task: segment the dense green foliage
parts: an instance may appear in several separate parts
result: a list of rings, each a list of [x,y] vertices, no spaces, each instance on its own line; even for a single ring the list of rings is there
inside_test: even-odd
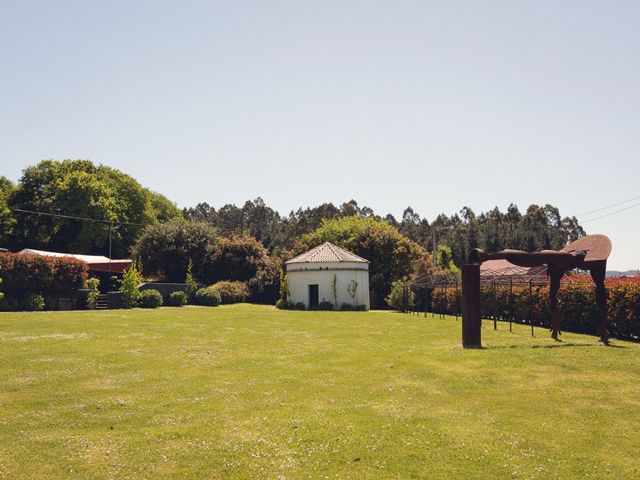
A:
[[[247,281],[254,277],[259,271],[269,269],[271,262],[263,245],[255,239],[251,237],[236,237],[232,236],[231,238],[221,238],[214,251],[210,263],[207,267],[204,280],[209,281],[230,280]],[[276,272],[271,272],[273,276]]]
[[[333,220],[324,221],[319,228],[312,233],[303,236],[296,246],[296,251],[301,252],[328,241],[346,249],[370,261],[370,287],[382,300],[388,295],[391,289],[391,283],[395,280],[411,274],[415,269],[419,260],[428,255],[425,249],[400,234],[395,227],[384,221],[369,217],[351,216]]]
[[[96,308],[98,298],[100,293],[99,288],[100,284],[100,280],[97,278],[89,278],[86,282],[85,288],[90,290],[86,294],[86,298],[85,300],[87,309],[92,310]]]
[[[162,296],[158,290],[152,289],[147,289],[140,292],[140,296],[138,300],[138,306],[142,308],[158,308],[163,305],[163,300]]]
[[[532,323],[538,326],[551,327],[548,308],[548,300],[549,290],[548,286],[533,286],[530,291],[529,286],[514,286],[512,290],[508,284],[493,288],[489,286],[481,288],[481,311],[484,318],[512,319],[519,322]],[[598,321],[595,299],[595,287],[589,278],[578,277],[563,284],[558,294],[558,307],[562,317],[562,330],[596,334]],[[606,281],[608,296],[609,316],[612,326],[612,333],[619,338],[640,338],[640,280],[636,278],[611,278]],[[433,309],[438,312],[453,314],[461,312],[461,288],[448,288],[447,290],[439,289],[432,293]]]
[[[37,255],[0,253],[0,270],[3,280],[3,289],[8,296],[18,296],[30,292],[39,293],[45,295],[72,294],[75,290],[83,287],[87,278],[87,263],[68,257],[45,257]]]
[[[6,204],[11,208],[126,223],[113,230],[112,246],[114,256],[121,257],[128,255],[130,249],[145,225],[181,216],[180,211],[167,199],[142,187],[136,180],[117,170],[85,160],[70,160],[60,161],[46,160],[25,169],[17,185],[10,189]],[[109,224],[97,222],[88,222],[56,217],[28,214],[14,211],[11,216],[13,220],[10,230],[2,235],[8,242],[9,247],[16,250],[27,247],[71,252],[103,254],[108,251],[109,235]],[[3,194],[0,194],[0,224],[3,218]]]
[[[28,292],[18,297],[18,309],[22,311],[41,311],[45,309],[45,299],[43,295],[36,293],[32,292]]]
[[[469,207],[462,208],[460,212],[449,216],[444,214],[437,216],[431,224],[408,206],[403,213],[402,220],[397,220],[393,215],[377,216],[370,207],[360,207],[354,199],[337,207],[329,202],[316,207],[292,211],[287,217],[282,217],[259,198],[254,201],[248,201],[242,208],[228,204],[218,210],[205,203],[184,210],[185,217],[206,221],[217,228],[221,235],[226,236],[233,234],[249,234],[261,241],[270,252],[293,248],[299,238],[316,230],[323,221],[351,216],[370,217],[380,220],[384,219],[403,235],[430,251],[432,250],[432,229],[449,226],[453,228],[437,233],[438,242],[451,246],[453,259],[458,266],[466,260],[471,249],[478,247],[490,251],[500,250],[507,247],[531,251],[549,248],[561,248],[569,242],[585,234],[575,217],[561,217],[557,208],[550,205],[530,205],[523,215],[517,206],[510,204],[505,213],[496,208],[478,215]]]
[[[139,287],[143,280],[143,277],[135,263],[127,270],[126,270],[123,276],[121,284],[119,289],[122,294],[122,306],[125,308],[132,308],[136,306],[141,294]]]
[[[177,291],[170,293],[167,299],[167,306],[180,307],[186,305],[188,302],[188,298],[186,293],[182,291]]]
[[[411,288],[411,283],[406,277],[392,282],[392,287],[390,293],[386,298],[387,304],[391,307],[402,312],[406,311],[414,304],[415,296]]]
[[[615,340],[616,349],[599,346],[595,337],[565,333],[561,345],[549,339],[541,328],[532,339],[529,327],[482,329],[486,348],[479,350],[460,349],[460,323],[449,317],[443,319],[384,312],[313,312],[281,311],[266,306],[234,305],[212,309],[192,307],[180,309],[0,314],[0,419],[0,477],[11,479],[245,479],[475,479],[598,479],[637,480],[640,469],[638,414],[640,391],[640,345]]]
[[[211,269],[212,257],[215,251],[218,240],[215,230],[208,223],[178,219],[167,223],[151,225],[145,229],[135,246],[132,253],[134,258],[138,259],[142,262],[144,275],[160,277],[168,282],[182,282],[186,279],[188,266],[192,266],[192,276],[203,282]]]
[[[561,217],[558,209],[550,205],[530,205],[523,215],[514,204],[503,213],[498,208],[476,215],[468,206],[451,216],[441,214],[430,223],[408,206],[399,222],[392,215],[378,216],[368,206],[360,207],[355,199],[338,206],[329,203],[290,212],[289,216],[282,216],[259,198],[239,206],[228,204],[217,210],[204,202],[181,212],[165,197],[142,187],[136,180],[117,170],[85,160],[44,161],[26,169],[16,185],[0,176],[0,245],[15,250],[26,247],[90,254],[108,253],[109,231],[113,237],[113,257],[132,256],[143,260],[144,274],[172,282],[184,282],[188,263],[192,261],[192,277],[195,282],[206,285],[221,280],[246,281],[250,290],[249,300],[272,303],[278,294],[280,262],[305,246],[312,246],[322,236],[372,261],[371,285],[380,300],[388,294],[392,280],[444,268],[456,275],[456,266],[464,262],[473,247],[495,250],[507,247],[529,250],[560,247],[585,233],[574,217]],[[439,227],[452,227],[437,233],[439,266],[430,266],[425,252],[432,250],[432,232]],[[47,213],[92,218],[102,222],[86,222],[65,218],[20,213],[14,209],[24,209]],[[194,222],[182,221],[182,214]]]
[[[217,306],[221,304],[221,296],[219,290],[211,286],[198,289],[195,294],[194,301],[196,305],[207,306]]]
[[[217,290],[220,295],[221,303],[224,304],[244,303],[248,298],[249,294],[249,290],[246,283],[238,281],[219,281],[210,287]]]

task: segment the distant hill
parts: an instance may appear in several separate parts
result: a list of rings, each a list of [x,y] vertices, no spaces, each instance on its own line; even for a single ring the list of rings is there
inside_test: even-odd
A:
[[[638,270],[628,270],[626,271],[607,271],[606,274],[607,277],[613,277],[632,276],[640,276],[640,271]]]

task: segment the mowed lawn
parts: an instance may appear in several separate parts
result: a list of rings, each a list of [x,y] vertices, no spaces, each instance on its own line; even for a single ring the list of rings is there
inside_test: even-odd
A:
[[[618,341],[610,348],[599,345],[596,338],[564,333],[562,343],[555,343],[542,328],[531,338],[529,328],[516,325],[512,334],[505,323],[494,333],[492,323],[485,321],[483,350],[460,349],[460,323],[450,317],[443,319],[388,312],[283,312],[267,306],[236,305],[219,307],[121,311],[0,314],[0,479],[113,478],[181,479],[414,478],[442,479],[495,478],[640,478],[640,345]]]

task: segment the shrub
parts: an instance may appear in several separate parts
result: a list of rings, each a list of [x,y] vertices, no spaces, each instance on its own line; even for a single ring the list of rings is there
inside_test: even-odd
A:
[[[321,310],[325,311],[334,309],[334,304],[331,302],[324,299],[320,302],[319,303],[316,308],[317,310]]]
[[[119,290],[122,294],[122,304],[123,308],[131,308],[136,306],[141,294],[138,288],[143,279],[135,263],[127,270],[126,270],[123,276],[121,285]]]
[[[346,303],[342,303],[340,307],[340,310],[345,311],[351,311],[355,310],[355,308],[352,304]]]
[[[95,309],[96,307],[97,300],[100,294],[99,290],[100,280],[97,278],[89,278],[86,282],[86,288],[91,289],[91,291],[87,292],[86,297],[86,305],[87,309]]]
[[[244,236],[242,237],[220,238],[213,253],[202,267],[202,273],[201,280],[211,282],[226,280],[248,281],[256,275],[259,270],[268,268],[271,262],[263,245],[253,237]]]
[[[209,261],[214,252],[217,241],[217,235],[215,230],[209,223],[198,221],[187,221],[183,219],[176,219],[166,223],[159,223],[146,227],[133,249],[133,257],[142,261],[144,274],[158,276],[169,282],[180,282],[185,279],[190,261],[194,270],[192,274],[198,279],[202,279],[202,269]]]
[[[292,304],[291,309],[296,310],[306,310],[306,306],[304,302],[297,302]]]
[[[217,306],[221,303],[221,299],[220,292],[216,289],[212,287],[205,287],[197,290],[195,296],[195,302],[197,305],[208,306]]]
[[[37,292],[41,294],[68,294],[82,288],[87,278],[87,263],[68,257],[47,257],[38,255],[3,253],[0,256],[0,269],[4,281],[3,289],[6,293],[17,297],[30,292]]]
[[[508,285],[498,285],[495,289],[482,286],[481,291],[481,314],[483,318],[509,320],[510,318],[517,322],[522,322],[548,328],[552,325],[548,307],[549,285],[536,285],[530,290],[528,286],[514,286],[512,290]],[[558,294],[558,309],[562,320],[561,329],[583,333],[595,334],[597,330],[598,318],[595,300],[595,286],[588,277],[563,282]],[[640,338],[640,278],[607,279],[606,284],[608,299],[608,314],[612,331],[616,337],[636,339]],[[432,304],[435,311],[450,314],[461,313],[461,288],[435,289],[432,295]]]
[[[15,297],[11,297],[5,294],[1,300],[0,298],[0,311],[15,311],[19,310],[19,300]]]
[[[291,309],[293,305],[290,301],[281,299],[279,299],[278,301],[277,299],[275,306],[279,309]]]
[[[167,304],[170,306],[179,307],[183,306],[187,304],[187,294],[182,291],[176,291],[171,293],[168,297]]]
[[[150,289],[140,292],[140,297],[138,303],[141,308],[157,308],[163,305],[163,301],[162,296],[158,290]]]
[[[244,282],[234,281],[221,281],[212,285],[211,287],[217,290],[220,294],[222,304],[228,304],[245,302],[249,294],[247,286]]]
[[[198,288],[198,284],[193,275],[192,270],[192,261],[189,259],[187,263],[185,279],[186,289],[186,296],[189,302],[193,302],[194,300],[195,294]]]
[[[406,277],[405,278],[392,282],[391,292],[386,299],[387,303],[392,307],[403,312],[408,310],[414,304],[414,294],[410,286],[410,283]]]
[[[40,311],[44,309],[45,305],[45,300],[43,296],[35,293],[30,292],[25,294],[20,298],[19,305],[20,310],[29,311]]]

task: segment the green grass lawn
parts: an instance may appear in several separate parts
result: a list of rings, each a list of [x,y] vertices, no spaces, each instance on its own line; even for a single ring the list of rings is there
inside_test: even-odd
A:
[[[561,344],[548,339],[548,331],[540,329],[532,339],[528,327],[501,325],[496,333],[491,322],[485,322],[483,351],[460,349],[460,323],[450,317],[442,319],[387,312],[280,312],[271,307],[240,305],[219,307],[121,311],[0,314],[0,478],[148,478],[248,478],[427,478],[431,479],[504,478],[640,478],[640,345],[618,341],[608,348],[598,344],[596,338],[565,333]]]

